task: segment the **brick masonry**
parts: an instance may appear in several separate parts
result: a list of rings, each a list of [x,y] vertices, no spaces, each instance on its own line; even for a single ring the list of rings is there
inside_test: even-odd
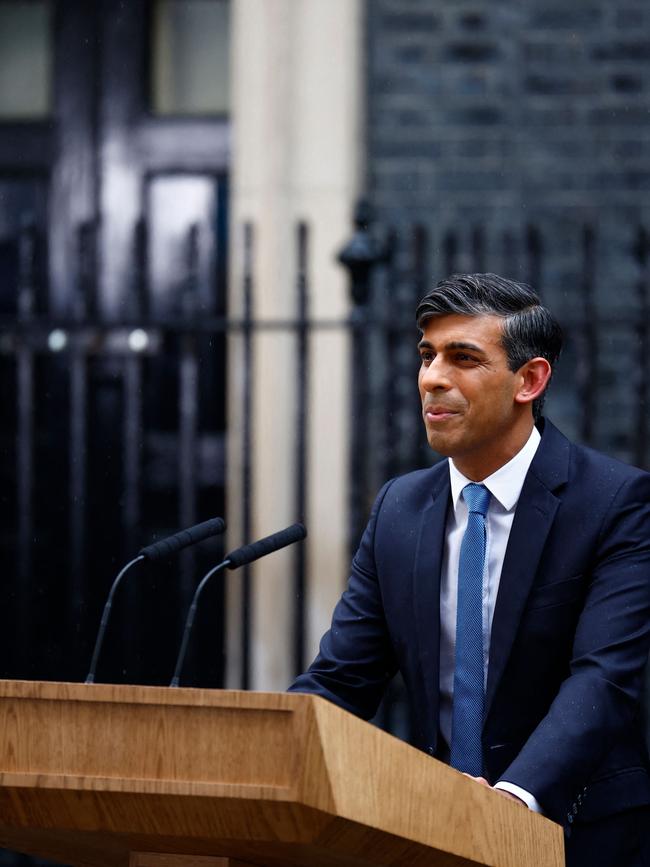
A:
[[[459,235],[456,270],[487,269],[526,279],[525,232],[529,223],[539,227],[543,250],[537,286],[562,320],[579,323],[584,315],[583,226],[594,226],[597,240],[588,281],[599,320],[597,365],[591,370],[576,336],[569,344],[548,409],[568,434],[585,439],[580,387],[598,392],[590,442],[626,460],[634,461],[640,345],[634,333],[640,314],[638,285],[642,271],[632,252],[639,223],[650,227],[650,6],[645,0],[520,1],[476,0],[367,0],[367,186],[380,226],[394,226],[401,242],[392,284],[382,291],[409,297],[409,251],[414,223],[425,227],[431,239],[425,267],[427,280],[440,277],[445,271],[444,238],[450,227]],[[485,231],[480,262],[472,251],[471,234],[478,225]]]

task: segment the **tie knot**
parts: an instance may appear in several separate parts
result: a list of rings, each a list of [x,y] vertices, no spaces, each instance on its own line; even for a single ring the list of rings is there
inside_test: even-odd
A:
[[[478,513],[485,516],[487,512],[491,495],[489,490],[483,484],[471,483],[463,488],[462,494],[470,513]]]

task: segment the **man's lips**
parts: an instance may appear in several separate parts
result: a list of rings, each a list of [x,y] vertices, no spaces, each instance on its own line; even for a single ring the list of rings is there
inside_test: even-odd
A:
[[[436,405],[428,405],[423,407],[423,414],[425,421],[442,421],[458,415],[458,410],[451,407]]]

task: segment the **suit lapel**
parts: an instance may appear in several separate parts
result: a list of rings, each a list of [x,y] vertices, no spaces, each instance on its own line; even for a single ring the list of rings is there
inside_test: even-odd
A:
[[[445,527],[450,495],[450,488],[448,466],[444,461],[434,476],[431,501],[421,514],[418,539],[415,551],[413,574],[414,591],[413,595],[414,617],[418,647],[418,659],[433,719],[437,718],[439,678],[440,624],[440,576],[444,550]]]
[[[565,483],[568,476],[569,443],[549,422],[545,422],[542,440],[525,480],[516,510],[505,555],[492,624],[485,715],[487,717],[497,688],[509,657],[524,607],[538,569],[539,563],[560,502],[554,491]]]

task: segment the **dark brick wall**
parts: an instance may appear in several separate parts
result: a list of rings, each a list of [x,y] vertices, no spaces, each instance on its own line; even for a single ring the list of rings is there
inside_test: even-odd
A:
[[[459,235],[456,270],[489,269],[526,279],[526,226],[539,227],[542,251],[537,287],[563,320],[580,324],[585,316],[584,225],[593,225],[597,242],[587,261],[587,280],[597,318],[597,353],[587,352],[574,333],[548,409],[570,435],[585,439],[583,392],[586,386],[599,391],[589,438],[597,446],[632,462],[638,454],[634,428],[638,414],[640,354],[643,350],[634,331],[641,315],[638,286],[643,272],[633,248],[639,223],[650,224],[650,4],[645,0],[521,0],[517,3],[492,0],[367,0],[367,187],[381,225],[395,225],[401,245],[390,291],[409,297],[409,247],[414,223],[425,227],[430,237],[426,274],[437,278],[445,272],[444,238],[451,226]],[[486,228],[480,257],[473,253],[472,234],[477,225]]]

